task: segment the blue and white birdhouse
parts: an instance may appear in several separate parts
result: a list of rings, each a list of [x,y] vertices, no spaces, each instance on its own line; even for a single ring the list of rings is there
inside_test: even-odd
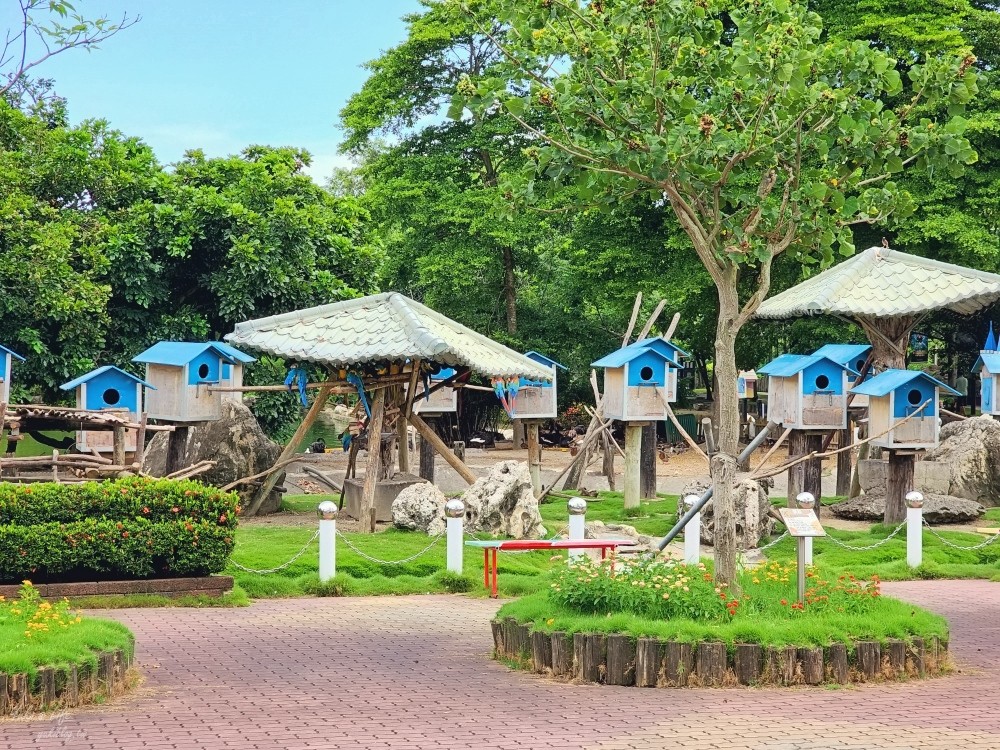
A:
[[[992,351],[981,351],[979,356],[974,365],[972,371],[979,374],[980,380],[981,412],[985,415],[1000,415],[1000,352]]]
[[[685,357],[689,357],[690,353],[684,350],[672,342],[659,337],[654,337],[638,341],[630,345],[630,347],[643,348],[649,348],[660,352],[667,356],[678,368],[682,367],[681,359]]]
[[[935,447],[938,443],[940,396],[943,391],[957,396],[957,391],[922,371],[890,369],[885,371],[851,390],[869,397],[869,418],[868,429],[872,445],[892,449],[923,449]]]
[[[244,365],[256,362],[256,358],[249,355],[224,342],[209,342],[228,356],[234,361],[231,363],[223,362],[219,384],[221,389],[230,388],[237,389],[243,387]],[[243,394],[237,390],[229,391],[221,390],[221,398],[223,402],[228,401],[241,402]]]
[[[424,389],[419,384],[416,389],[417,396],[413,403],[413,412],[425,415],[434,415],[457,412],[457,404],[458,396],[456,388],[449,386],[442,386],[425,397],[420,395]],[[454,376],[457,370],[434,365],[431,370],[429,377],[425,383],[426,387],[431,388]]]
[[[26,359],[0,344],[0,358],[2,358],[2,365],[0,365],[0,392],[0,399],[5,403],[10,403],[10,388],[12,372],[12,364],[15,359],[22,362]]]
[[[76,408],[96,411],[109,411],[134,421],[143,409],[143,388],[155,388],[149,383],[114,366],[102,366],[60,386],[62,390],[76,392]],[[77,447],[83,450],[92,449],[110,453],[113,447],[113,434],[109,431],[77,431]],[[135,450],[136,433],[129,431],[126,435],[126,450]]]
[[[522,419],[554,419],[557,415],[557,369],[567,370],[565,366],[535,351],[531,351],[524,353],[528,358],[550,369],[552,376],[551,381],[537,380],[521,377],[516,398],[515,416]]]
[[[768,376],[768,419],[787,428],[802,430],[822,430],[845,429],[847,425],[847,409],[848,377],[857,373],[851,368],[825,356],[783,354],[757,370],[758,374]]]
[[[814,352],[812,356],[824,356],[850,368],[857,373],[861,372],[867,360],[872,347],[867,344],[826,344]],[[848,408],[868,408],[868,397],[860,394],[855,394]],[[865,381],[874,376],[874,369],[870,367],[865,377]],[[853,386],[857,378],[849,378],[849,386]]]
[[[607,419],[630,421],[658,420],[667,418],[667,407],[664,402],[671,403],[676,401],[677,391],[677,364],[665,347],[651,342],[659,341],[666,344],[661,338],[638,342],[618,350],[594,362],[591,366],[604,368],[604,391],[602,405],[603,416]]]
[[[146,365],[146,380],[157,389],[147,397],[146,410],[150,418],[175,422],[213,421],[220,418],[224,392],[219,390],[230,386],[224,385],[227,365],[232,368],[229,372],[230,380],[235,377],[238,368],[242,380],[242,362],[228,351],[231,347],[217,343],[173,342],[159,342],[131,360]]]

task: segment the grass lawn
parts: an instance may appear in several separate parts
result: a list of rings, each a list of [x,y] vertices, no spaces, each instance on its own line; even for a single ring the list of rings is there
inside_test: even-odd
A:
[[[132,652],[134,639],[130,631],[123,625],[117,622],[78,615],[64,603],[52,604],[39,600],[29,587],[23,587],[21,598],[0,602],[0,673],[34,675],[38,667],[49,666],[88,665],[96,669],[95,651],[121,649],[128,653]]]
[[[655,536],[664,536],[676,521],[677,495],[659,495],[656,499],[642,500],[639,508],[625,512],[622,493],[603,491],[594,498],[585,498],[588,504],[586,518],[588,522],[598,520],[608,524],[626,524],[632,526],[640,533]],[[567,501],[560,499],[540,505],[540,512],[550,536],[565,528],[568,523]]]

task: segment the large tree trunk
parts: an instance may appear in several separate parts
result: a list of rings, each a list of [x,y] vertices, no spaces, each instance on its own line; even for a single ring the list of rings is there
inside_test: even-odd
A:
[[[739,435],[739,417],[735,347],[739,309],[734,273],[733,285],[719,288],[719,314],[716,333],[714,371],[715,375],[715,399],[718,403],[718,451],[711,461],[714,493],[713,497],[715,525],[714,556],[716,582],[727,582],[732,596],[740,595],[736,573],[737,553],[735,494],[736,463]]]
[[[502,250],[504,271],[504,281],[503,290],[505,302],[507,321],[507,333],[516,335],[517,327],[516,289],[515,280],[515,271],[513,250],[509,247],[504,247]]]

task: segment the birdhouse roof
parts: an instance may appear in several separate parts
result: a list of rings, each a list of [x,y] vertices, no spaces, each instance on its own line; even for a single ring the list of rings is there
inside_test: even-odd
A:
[[[247,364],[255,362],[256,358],[243,352],[236,348],[224,342],[208,342],[216,348],[227,354],[238,363],[243,364]]]
[[[947,309],[960,314],[970,315],[1000,299],[1000,275],[994,274],[909,254],[887,248],[872,247],[763,302],[755,314],[759,318],[783,318],[819,314],[836,314],[848,316],[887,317],[910,315],[938,309]]]
[[[567,371],[568,368],[560,363],[538,352],[532,350],[525,353],[525,356],[542,364],[552,367],[557,367]]]
[[[1000,373],[1000,352],[990,351],[981,351],[979,356],[973,366],[972,371],[977,373],[985,368],[988,373],[993,374]]]
[[[174,366],[182,366],[193,360],[204,352],[210,350],[214,352],[222,359],[230,364],[235,364],[240,361],[216,343],[180,342],[173,342],[166,341],[159,342],[132,359],[133,362]],[[226,349],[233,349],[228,345]]]
[[[867,354],[872,349],[871,345],[865,344],[826,344],[815,351],[812,355],[819,356],[825,356],[839,363],[846,365]]]
[[[953,395],[959,395],[957,391],[942,382],[922,371],[912,370],[890,369],[875,376],[861,385],[851,389],[852,393],[877,397],[882,397],[899,388],[916,380],[925,380]]]
[[[639,348],[656,348],[658,347],[665,348],[682,356],[689,357],[690,353],[678,346],[670,340],[663,339],[662,337],[652,337],[635,342],[628,346]]]
[[[853,368],[830,357],[814,355],[783,354],[757,370],[758,374],[764,374],[775,377],[792,377],[808,367],[821,361],[825,360],[854,375],[858,374]]]
[[[467,367],[487,377],[506,377],[526,376],[547,381],[551,380],[551,371],[533,360],[401,294],[392,292],[369,296],[239,323],[225,338],[231,343],[263,351],[276,356],[322,364],[332,368],[420,359],[452,367]]]
[[[678,367],[678,364],[664,352],[650,347],[638,347],[634,344],[613,352],[598,360],[592,363],[591,367],[596,367],[615,368],[622,367],[627,363],[647,353],[652,353],[663,360],[670,367]]]
[[[4,352],[10,355],[20,361],[25,361],[25,358],[8,348],[0,344],[0,351]]]
[[[121,375],[145,387],[156,390],[155,386],[115,366],[107,365],[95,369],[75,379],[61,385],[60,388],[67,391],[73,390],[82,384],[87,382],[112,371]]]

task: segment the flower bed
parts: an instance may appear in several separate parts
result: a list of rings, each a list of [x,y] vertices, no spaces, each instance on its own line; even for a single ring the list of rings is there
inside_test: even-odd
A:
[[[71,610],[67,602],[45,602],[30,582],[24,581],[17,598],[8,601],[0,597],[0,687],[0,716],[53,707],[82,705],[100,700],[123,691],[130,682],[127,675],[133,656],[134,639],[130,631],[120,623],[83,616]]]
[[[861,580],[845,575],[826,581],[815,568],[808,572],[806,597],[800,606],[794,599],[794,565],[775,561],[741,575],[742,595],[732,596],[724,586],[717,586],[705,565],[691,566],[663,560],[628,563],[578,562],[555,571],[549,590],[503,606],[493,624],[497,656],[516,665],[587,681],[645,685],[804,684],[892,679],[933,674],[947,667],[948,630],[944,619],[913,606],[882,596],[878,579]]]
[[[189,481],[130,478],[107,482],[75,484],[0,485],[0,582],[12,582],[27,578],[45,582],[205,575],[223,570],[233,547],[239,496]]]

